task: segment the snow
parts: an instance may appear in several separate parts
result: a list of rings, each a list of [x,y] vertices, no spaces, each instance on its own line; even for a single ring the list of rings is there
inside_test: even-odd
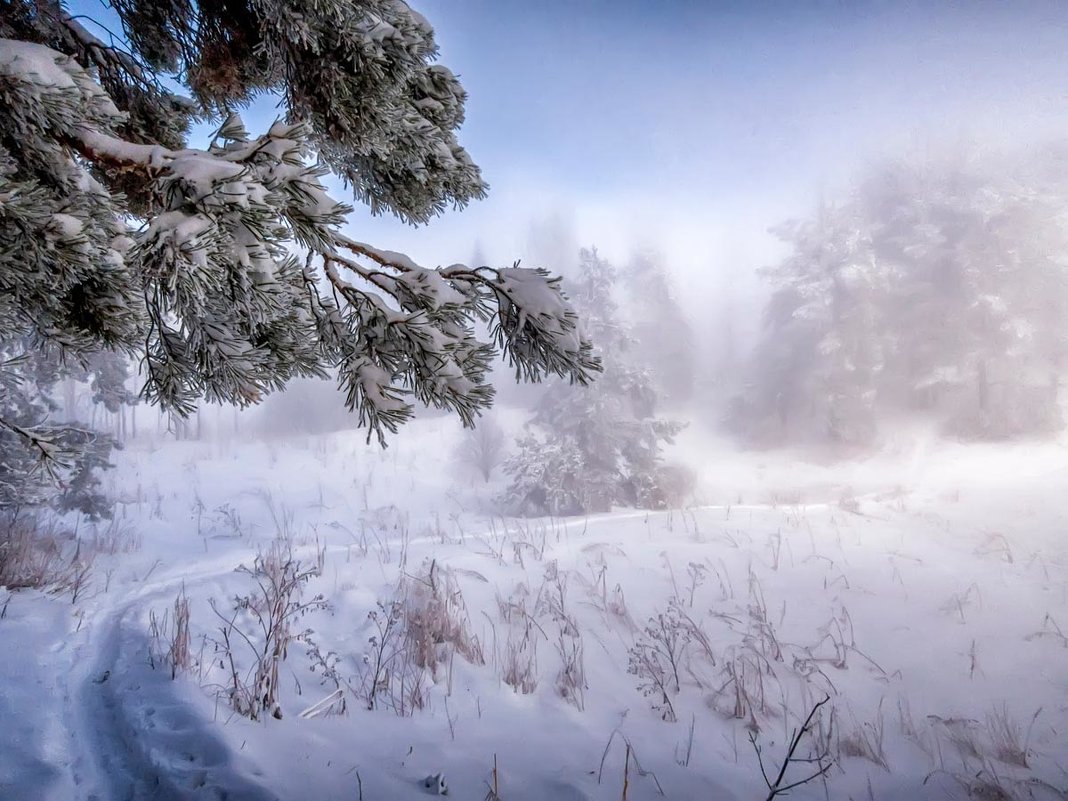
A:
[[[245,166],[224,160],[212,155],[190,151],[183,151],[176,155],[169,165],[170,172],[178,179],[189,185],[190,191],[190,200],[195,202],[213,195],[218,185],[223,184],[230,190],[229,195],[244,194],[244,185],[236,180],[248,172]]]
[[[59,89],[78,89],[79,87],[69,69],[63,69],[72,62],[69,58],[47,47],[27,42],[5,39],[0,39],[0,68],[7,74],[22,76],[33,76],[39,79],[37,83]]]
[[[465,301],[464,296],[447,282],[439,271],[413,267],[395,278],[398,283],[405,285],[412,294],[426,298],[429,302],[432,309],[436,310],[447,304],[463,305]]]
[[[555,347],[564,353],[575,354],[580,350],[580,336],[576,325],[568,328],[563,325],[565,314],[569,307],[557,287],[548,283],[543,275],[534,269],[514,267],[499,270],[495,285],[517,309],[519,316],[517,330],[522,330],[531,318],[540,321]]]
[[[159,170],[170,160],[174,159],[174,154],[161,146],[140,144],[128,142],[84,126],[79,133],[80,140],[89,150],[120,162],[143,164],[153,170]]]
[[[182,251],[203,269],[207,267],[207,257],[203,249],[215,230],[215,223],[210,216],[199,213],[189,213],[179,210],[163,212],[155,216],[149,224],[144,236],[146,241],[155,242],[158,246],[167,245],[175,251]]]
[[[1068,514],[1062,506],[1066,443],[970,446],[942,443],[907,430],[871,460],[819,465],[784,452],[736,453],[710,435],[688,429],[676,455],[705,465],[698,505],[661,513],[625,510],[584,519],[506,522],[490,516],[492,492],[473,485],[451,460],[460,425],[437,417],[415,420],[387,451],[365,446],[362,431],[280,439],[250,436],[253,417],[242,415],[243,434],[204,442],[167,442],[148,435],[129,444],[108,480],[118,500],[116,532],[127,532],[132,547],[98,554],[90,589],[79,599],[15,592],[0,623],[0,716],[16,724],[0,727],[0,798],[358,798],[423,799],[425,778],[443,772],[451,797],[482,799],[496,758],[502,799],[619,799],[624,767],[624,736],[646,775],[630,772],[630,799],[671,799],[764,797],[746,719],[731,718],[732,693],[715,694],[727,664],[744,665],[759,649],[782,649],[764,680],[765,708],[754,715],[766,761],[778,760],[785,737],[815,699],[831,694],[841,755],[826,780],[793,790],[791,798],[868,798],[890,799],[965,798],[957,777],[995,770],[1004,782],[1027,781],[1036,798],[1057,798],[1036,782],[1062,787],[1068,742],[1068,648],[1060,632],[1068,623]],[[340,670],[355,688],[373,628],[367,614],[433,565],[451,582],[470,633],[480,642],[484,665],[454,655],[427,678],[426,707],[409,717],[367,708],[345,684],[346,714],[299,715],[336,691],[312,672],[303,645],[292,644],[281,673],[283,719],[251,722],[232,713],[217,691],[224,677],[203,637],[217,637],[219,621],[207,604],[250,591],[250,577],[236,572],[282,531],[309,565],[321,548],[323,569],[305,594],[323,593],[331,608],[302,618],[322,652],[337,652]],[[701,661],[695,642],[674,705],[678,723],[664,723],[627,669],[629,652],[649,617],[665,611],[672,595],[703,629],[718,662]],[[194,652],[202,666],[171,680],[169,671],[150,667],[150,616],[167,610],[182,589],[190,601]],[[586,678],[580,710],[557,691],[565,619],[550,610],[557,575],[566,579],[563,611],[577,626]],[[1029,734],[1025,769],[998,759],[992,738],[1000,709]],[[534,692],[515,692],[504,680],[504,663],[535,647]],[[881,733],[886,768],[857,754],[860,732]]]
[[[72,94],[76,92],[83,100],[88,102],[96,115],[116,121],[124,116],[104,91],[73,59],[44,46],[27,42],[0,38],[0,74],[8,75],[20,82],[37,87],[39,91]]]
[[[354,371],[358,376],[360,385],[367,403],[379,413],[387,412],[403,412],[411,406],[401,398],[399,391],[392,387],[392,376],[384,369],[368,359],[361,359]]]
[[[84,228],[83,221],[71,215],[61,213],[53,214],[52,220],[54,228],[61,238],[66,239],[74,239],[78,237],[83,233]]]
[[[366,243],[349,239],[339,234],[337,240],[359,253],[365,255],[383,266],[390,266],[402,271],[420,272],[424,270],[405,254],[394,251],[380,249]]]

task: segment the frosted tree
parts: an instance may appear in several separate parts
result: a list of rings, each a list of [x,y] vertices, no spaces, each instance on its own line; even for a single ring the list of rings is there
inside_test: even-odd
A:
[[[823,207],[814,220],[789,222],[774,230],[793,250],[783,262],[763,272],[775,289],[765,315],[765,333],[757,351],[742,414],[758,438],[777,439],[786,436],[811,436],[849,445],[867,445],[875,436],[874,383],[881,367],[877,312],[874,303],[876,275],[870,244],[850,209]]]
[[[677,299],[672,283],[660,257],[651,251],[642,251],[635,254],[621,276],[626,298],[626,316],[631,322],[634,343],[633,349],[638,360],[648,365],[654,381],[668,404],[683,404],[692,397],[694,386],[695,360],[693,331]]]
[[[1056,392],[1068,328],[1064,323],[1068,302],[1068,231],[1064,224],[1064,186],[1045,186],[1026,170],[1035,170],[1046,157],[1021,159],[958,160],[932,165],[891,164],[863,185],[859,198],[888,281],[884,306],[887,319],[887,379],[881,395],[896,405],[935,412],[954,434],[992,438],[1056,429],[1061,424]]]
[[[1068,338],[1064,315],[1068,307],[1068,230],[1064,218],[1064,169],[1055,181],[1049,153],[1018,158],[954,159],[887,164],[871,174],[841,204],[823,206],[814,219],[779,227],[791,250],[790,256],[764,273],[774,286],[764,336],[754,357],[748,390],[737,405],[735,419],[749,434],[764,440],[812,438],[859,446],[874,442],[880,417],[905,414],[926,416],[958,436],[993,438],[1056,430],[1062,424],[1057,391]]]
[[[77,510],[93,519],[110,516],[110,506],[99,487],[98,469],[109,466],[109,455],[117,443],[114,437],[77,417],[72,403],[60,396],[67,386],[82,384],[89,390],[89,402],[114,414],[136,399],[125,387],[129,367],[118,354],[104,352],[91,354],[83,361],[62,361],[58,349],[29,349],[24,341],[0,343],[0,414],[6,422],[0,431],[0,512],[51,503],[61,511]]]
[[[437,64],[433,30],[424,18],[399,0],[242,0],[225,4],[123,0],[111,4],[123,31],[104,42],[56,0],[14,0],[0,9],[0,278],[0,328],[7,341],[58,349],[65,359],[83,359],[100,350],[139,355],[144,375],[143,397],[178,415],[189,415],[201,399],[247,406],[299,376],[336,376],[348,408],[380,438],[411,417],[416,402],[450,410],[469,425],[493,400],[487,374],[494,355],[501,352],[521,379],[538,380],[550,374],[584,385],[599,366],[556,279],[539,268],[452,265],[434,270],[341,233],[349,207],[328,195],[322,179],[332,171],[375,213],[391,212],[415,224],[486,194],[480,171],[455,137],[464,115],[465,91],[449,70]],[[4,450],[12,475],[55,454],[45,417],[3,415],[0,425],[13,438]],[[279,98],[282,116],[262,134],[249,134],[236,111],[262,93]],[[193,120],[216,121],[218,132],[206,148],[190,148],[185,137]],[[0,378],[6,410],[25,388],[7,361]]]
[[[456,460],[461,467],[480,476],[484,483],[488,483],[505,458],[506,446],[506,434],[499,422],[491,415],[484,415],[478,422],[475,428],[466,432],[457,449]]]
[[[616,272],[594,249],[580,251],[578,278],[568,286],[589,337],[596,343],[603,361],[604,373],[593,385],[574,391],[558,384],[548,388],[518,445],[518,451],[506,461],[505,468],[512,478],[505,502],[511,509],[524,514],[574,514],[609,510],[614,505],[657,507],[663,505],[668,488],[664,486],[660,454],[662,443],[669,442],[682,426],[656,417],[658,393],[647,368],[633,362],[633,339],[614,298]]]

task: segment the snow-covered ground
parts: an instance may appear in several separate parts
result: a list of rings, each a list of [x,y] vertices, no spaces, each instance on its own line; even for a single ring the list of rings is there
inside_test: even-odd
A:
[[[455,465],[456,423],[428,418],[411,424],[386,451],[366,445],[361,431],[280,439],[221,437],[211,442],[133,441],[107,479],[118,499],[115,524],[100,526],[100,550],[81,598],[22,592],[10,598],[0,632],[0,799],[413,799],[427,797],[426,776],[443,772],[452,798],[483,800],[494,783],[503,801],[620,798],[639,799],[754,799],[768,796],[751,736],[773,781],[792,733],[820,699],[830,698],[796,756],[823,749],[834,763],[825,776],[791,791],[791,797],[844,799],[1065,798],[1068,782],[1068,454],[1064,442],[983,447],[940,443],[912,431],[863,462],[814,464],[781,452],[738,453],[714,438],[684,432],[678,453],[701,467],[700,488],[692,508],[652,513],[627,510],[582,519],[521,521],[489,517],[494,490]],[[231,670],[221,631],[234,619],[230,649],[241,677],[259,638],[252,617],[232,600],[255,592],[255,576],[245,571],[280,538],[305,567],[322,568],[303,587],[304,613],[296,619],[278,678],[281,719],[248,720],[232,710],[227,692]],[[177,596],[188,598],[192,665],[172,680],[165,653]],[[783,783],[805,778],[817,764],[796,762]]]

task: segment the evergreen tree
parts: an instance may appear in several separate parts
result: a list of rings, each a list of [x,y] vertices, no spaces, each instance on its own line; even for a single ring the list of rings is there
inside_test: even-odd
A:
[[[110,452],[118,444],[112,435],[98,430],[76,417],[74,409],[57,397],[60,384],[86,384],[90,392],[90,401],[114,414],[135,400],[125,385],[128,378],[127,364],[120,355],[106,352],[94,354],[84,362],[63,363],[59,349],[30,350],[22,343],[7,342],[0,346],[0,414],[7,423],[0,431],[0,511],[51,503],[61,511],[78,511],[94,519],[110,516],[110,507],[100,490],[97,469],[109,466]]]
[[[660,457],[661,443],[670,442],[682,426],[655,417],[658,394],[648,369],[632,361],[634,340],[629,327],[623,322],[614,295],[616,271],[593,250],[581,250],[578,278],[568,287],[588,336],[597,344],[605,371],[594,385],[573,391],[559,384],[548,388],[525,434],[518,442],[518,452],[505,463],[512,480],[505,502],[517,512],[529,514],[572,514],[607,511],[614,505],[658,507],[664,504]]]
[[[951,434],[992,438],[1055,430],[1062,424],[1057,392],[1068,332],[1063,313],[1068,309],[1068,229],[1063,222],[1064,188],[1034,163],[1051,158],[1049,153],[1024,159],[935,161],[924,164],[892,163],[874,172],[841,204],[823,207],[814,220],[787,224],[777,230],[791,246],[791,255],[765,273],[775,288],[766,313],[765,334],[757,349],[748,390],[735,408],[735,420],[750,435],[762,440],[813,438],[858,446],[873,442],[880,416],[923,413],[937,421]]]
[[[873,384],[882,365],[873,303],[874,289],[870,243],[861,233],[849,209],[824,207],[813,221],[787,223],[774,230],[777,235],[792,246],[792,253],[780,264],[763,272],[775,289],[765,317],[766,332],[755,357],[756,368],[746,401],[751,405],[745,410],[773,437],[815,434],[819,438],[850,445],[870,444],[875,432]]]
[[[693,396],[695,365],[693,331],[677,300],[671,281],[659,256],[645,250],[636,254],[622,275],[626,296],[627,316],[632,322],[633,349],[639,362],[649,366],[654,382],[666,402],[673,404],[684,404]]]
[[[1056,429],[1061,425],[1056,395],[1057,376],[1067,328],[1063,314],[1068,302],[1068,230],[1061,220],[1064,207],[1063,187],[1042,189],[1014,174],[1031,160],[990,160],[931,165],[893,165],[877,173],[861,190],[860,201],[878,248],[879,260],[889,277],[883,305],[887,324],[887,375],[897,379],[881,393],[896,405],[933,411],[954,434],[992,438]]]
[[[550,373],[584,385],[598,366],[556,279],[541,269],[457,265],[427,270],[401,254],[376,248],[340,233],[349,207],[329,197],[320,179],[332,170],[376,213],[389,211],[414,224],[485,195],[482,174],[455,137],[464,115],[465,92],[449,69],[433,63],[438,49],[425,18],[398,0],[241,0],[225,3],[119,0],[111,5],[122,25],[122,41],[102,42],[56,0],[13,0],[0,7],[0,266],[0,327],[6,342],[58,349],[64,360],[84,360],[101,350],[140,355],[146,376],[142,396],[179,416],[191,413],[201,399],[247,406],[299,376],[336,375],[349,409],[380,438],[412,416],[415,401],[454,411],[468,424],[493,401],[487,374],[493,354],[502,351],[521,379],[537,380]],[[40,460],[54,461],[54,430],[35,412],[11,353],[0,376],[4,398],[0,426]],[[279,97],[284,115],[261,135],[249,135],[236,111],[262,93]],[[207,148],[189,148],[185,137],[193,120],[217,120],[218,133]],[[13,457],[6,462],[12,474],[29,470],[32,461]],[[475,336],[478,321],[489,323],[492,342]]]

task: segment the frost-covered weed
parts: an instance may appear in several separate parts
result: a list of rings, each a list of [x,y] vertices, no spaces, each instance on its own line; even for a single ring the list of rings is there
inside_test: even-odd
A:
[[[296,623],[310,612],[328,607],[324,596],[317,595],[306,601],[301,598],[305,585],[320,572],[315,568],[306,568],[294,557],[289,542],[275,541],[269,549],[257,555],[251,568],[243,565],[237,569],[252,579],[256,587],[250,594],[233,596],[230,610],[224,613],[213,599],[209,603],[221,622],[219,629],[220,639],[215,641],[215,658],[226,675],[222,686],[235,711],[256,721],[266,714],[281,719],[282,712],[279,702],[279,670],[293,642],[310,642],[311,629],[296,630]]]
[[[165,610],[158,616],[153,609],[149,614],[149,629],[150,639],[149,656],[151,666],[169,668],[172,680],[181,672],[189,670],[194,662],[190,646],[190,605],[183,586],[176,597],[170,610]]]
[[[638,689],[650,699],[653,707],[665,721],[675,722],[678,717],[671,699],[681,691],[680,669],[682,660],[690,642],[689,634],[682,622],[682,614],[676,598],[672,598],[665,611],[652,616],[643,631],[629,651],[628,672],[638,677]]]

